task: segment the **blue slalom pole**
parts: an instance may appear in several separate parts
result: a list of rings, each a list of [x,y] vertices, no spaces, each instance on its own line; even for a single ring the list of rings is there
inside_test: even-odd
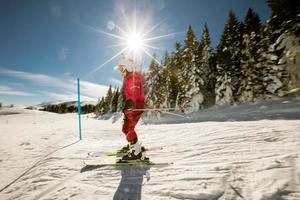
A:
[[[77,83],[78,99],[78,110],[77,108],[78,112],[78,116],[79,130],[79,139],[82,140],[81,125],[81,110],[80,95],[80,80],[81,79],[77,78]]]

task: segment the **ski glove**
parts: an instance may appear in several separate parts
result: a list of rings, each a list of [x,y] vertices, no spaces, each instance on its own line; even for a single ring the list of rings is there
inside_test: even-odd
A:
[[[124,109],[132,109],[133,107],[133,101],[131,100],[126,100],[125,103]]]

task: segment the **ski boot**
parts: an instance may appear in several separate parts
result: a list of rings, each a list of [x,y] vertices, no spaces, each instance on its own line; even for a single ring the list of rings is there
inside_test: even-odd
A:
[[[121,161],[149,161],[149,158],[146,157],[146,152],[144,146],[143,148],[139,142],[135,142],[137,143],[131,144],[129,146],[129,150],[127,154],[122,157]]]
[[[129,144],[127,144],[127,145],[123,147],[119,150],[118,149],[117,153],[125,153],[129,152],[130,148],[129,150]]]
[[[116,152],[121,154],[124,153],[128,153],[130,150],[130,144],[127,144],[127,145],[123,147],[119,150]],[[146,150],[144,146],[141,146],[141,151],[143,152],[147,151]]]

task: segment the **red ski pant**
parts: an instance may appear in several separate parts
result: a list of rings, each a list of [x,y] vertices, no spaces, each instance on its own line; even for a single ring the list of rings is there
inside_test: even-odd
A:
[[[134,129],[135,127],[142,115],[142,112],[139,111],[139,112],[136,111],[124,110],[124,120],[123,124],[122,131],[126,136],[127,141],[130,142],[136,142],[138,139],[137,135]]]

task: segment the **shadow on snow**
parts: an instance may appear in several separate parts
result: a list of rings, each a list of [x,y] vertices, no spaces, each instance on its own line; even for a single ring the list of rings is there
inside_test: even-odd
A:
[[[121,170],[121,179],[118,187],[114,195],[113,200],[141,200],[141,196],[144,177],[145,174],[147,181],[150,179],[150,175],[146,172],[151,168],[148,166],[137,166],[133,167],[118,167],[115,169]]]

